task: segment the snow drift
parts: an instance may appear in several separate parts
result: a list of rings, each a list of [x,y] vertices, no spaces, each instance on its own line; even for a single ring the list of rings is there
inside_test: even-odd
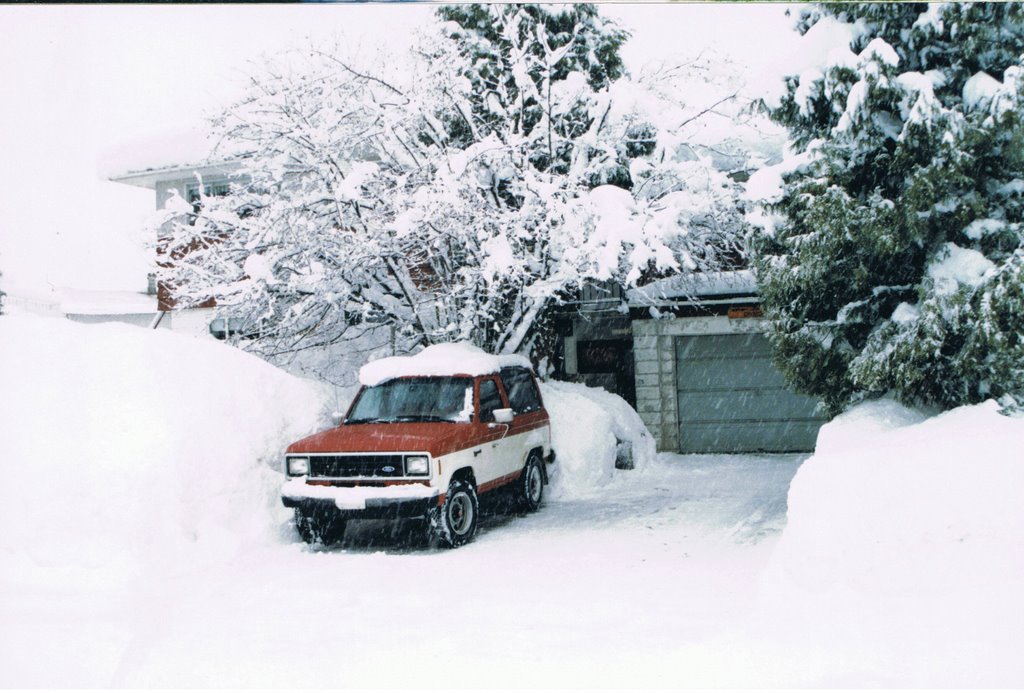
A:
[[[1000,416],[996,402],[966,406],[932,417],[889,400],[860,404],[821,429],[815,455],[804,463],[793,480],[788,497],[788,522],[764,578],[762,592],[766,621],[776,624],[786,623],[794,630],[781,636],[791,651],[816,652],[810,659],[821,669],[809,683],[834,686],[849,681],[936,686],[1020,685],[1024,675],[1019,653],[1024,646],[1024,593],[1019,586],[1024,570],[1024,521],[1024,419]],[[849,678],[837,682],[827,670],[846,671]]]
[[[604,597],[604,582],[580,592],[591,565],[571,559],[576,506],[555,504],[457,552],[381,555],[357,537],[354,551],[312,552],[298,542],[279,496],[283,475],[278,471],[286,444],[326,426],[331,394],[225,344],[124,325],[84,325],[60,319],[5,316],[0,317],[0,456],[7,464],[7,482],[0,487],[0,620],[8,627],[1,630],[0,680],[9,685],[123,687],[206,685],[218,681],[249,685],[337,685],[384,680],[374,658],[398,638],[414,645],[408,656],[427,665],[449,651],[452,642],[420,637],[436,624],[439,602],[469,629],[457,634],[460,667],[520,671],[518,663],[567,640],[558,635],[537,637],[536,624],[564,612],[567,596],[592,605]],[[543,392],[552,411],[561,453],[553,489],[569,495],[596,488],[612,473],[616,440],[642,437],[636,414],[614,395],[576,385],[546,384]],[[555,571],[565,579],[538,604],[535,593],[515,589],[523,565],[560,563],[568,565]],[[431,600],[407,585],[413,572],[431,586]],[[608,620],[619,630],[617,602],[610,602]],[[628,549],[640,550],[631,530],[618,530],[613,537],[629,534]],[[587,546],[605,546],[607,536],[592,535]],[[496,650],[473,650],[482,641],[498,643]],[[325,644],[310,661],[309,641]],[[282,637],[296,627],[311,638]],[[290,599],[299,583],[308,599]],[[620,472],[619,480],[636,480],[635,472]],[[570,652],[591,651],[572,640]],[[359,529],[375,537],[372,522]],[[480,599],[498,608],[479,609]],[[606,491],[618,498],[618,484]]]
[[[0,393],[0,421],[4,422],[0,456],[7,464],[8,482],[0,486],[0,552],[5,552],[5,578],[53,580],[58,574],[75,581],[117,582],[148,568],[205,558],[226,560],[246,546],[275,539],[289,517],[277,498],[282,475],[277,471],[286,444],[318,427],[327,399],[318,388],[224,344],[123,325],[80,325],[65,320],[6,316],[0,319]]]
[[[605,390],[572,383],[549,381],[541,384],[541,391],[545,406],[551,418],[552,446],[558,456],[552,472],[550,495],[554,498],[566,498],[584,496],[596,493],[611,480],[616,471],[615,466],[617,450],[621,442],[630,446],[635,468],[640,469],[652,462],[656,456],[656,443],[638,415],[622,398]]]
[[[9,463],[9,482],[0,489],[0,551],[6,552],[4,577],[22,584],[34,579],[110,584],[182,561],[225,561],[249,547],[294,540],[289,527],[290,513],[280,504],[280,462],[287,444],[328,425],[323,415],[331,409],[332,393],[225,344],[118,324],[83,325],[59,319],[5,316],[0,321],[0,392],[0,420],[4,421],[0,458]],[[579,496],[598,491],[613,476],[617,443],[630,442],[638,468],[654,457],[654,442],[637,415],[621,398],[598,389],[564,383],[543,383],[542,392],[552,417],[553,444],[558,453],[551,496]]]

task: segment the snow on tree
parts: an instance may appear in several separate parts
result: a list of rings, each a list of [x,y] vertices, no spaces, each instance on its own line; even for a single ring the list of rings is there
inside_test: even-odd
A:
[[[252,346],[269,355],[338,342],[376,325],[395,325],[402,350],[439,341],[467,340],[495,353],[542,351],[549,311],[589,280],[613,280],[630,286],[653,274],[713,268],[738,244],[738,217],[731,182],[704,157],[677,158],[678,132],[695,114],[626,78],[617,51],[627,34],[587,5],[481,5],[441,7],[437,26],[421,40],[409,65],[393,60],[368,68],[324,50],[297,51],[269,61],[253,79],[251,94],[226,110],[215,124],[226,150],[242,158],[245,182],[224,198],[201,198],[198,212],[179,205],[164,244],[174,261],[161,274],[183,299],[199,303],[214,297],[223,311],[258,326]]]
[[[787,94],[770,111],[773,119],[789,128],[796,155],[751,180],[750,195],[762,198],[756,246],[760,284],[770,319],[778,364],[800,391],[822,397],[832,414],[870,393],[893,392],[905,401],[950,406],[1024,393],[1024,128],[1022,123],[1024,12],[1018,3],[881,4],[830,4],[803,11],[798,28],[804,33],[825,17],[852,25],[850,49],[833,51],[827,65],[787,78]]]

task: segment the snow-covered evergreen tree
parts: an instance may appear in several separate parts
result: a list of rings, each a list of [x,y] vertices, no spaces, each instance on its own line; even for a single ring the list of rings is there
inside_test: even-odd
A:
[[[523,5],[515,8],[480,4],[442,6],[437,15],[448,23],[443,29],[464,61],[462,75],[469,83],[468,112],[474,127],[463,127],[466,121],[454,120],[449,130],[463,148],[492,133],[507,143],[510,138],[526,138],[531,142],[524,148],[534,169],[567,174],[578,154],[575,141],[589,130],[594,120],[585,97],[602,91],[625,74],[618,50],[629,34],[601,16],[594,5],[572,5],[553,8],[542,5]]]
[[[485,5],[441,8],[439,25],[416,48],[416,60],[399,70],[360,67],[332,51],[306,50],[269,62],[254,80],[251,95],[229,108],[216,125],[228,150],[243,156],[248,183],[224,198],[202,199],[198,214],[183,206],[165,242],[173,260],[163,274],[179,295],[198,303],[214,297],[223,311],[261,326],[253,346],[267,353],[285,352],[343,340],[370,326],[389,324],[399,329],[400,348],[465,338],[491,351],[531,353],[543,337],[546,312],[588,280],[613,280],[632,286],[649,274],[712,267],[737,244],[737,214],[731,182],[702,157],[676,158],[677,128],[694,116],[625,78],[617,51],[626,34],[585,5]]]
[[[841,4],[804,9],[798,28],[804,32],[824,19],[851,24],[853,38],[848,51],[833,51],[829,64],[787,79],[787,95],[770,111],[773,119],[789,128],[798,155],[761,177],[784,173],[784,183],[767,199],[757,240],[759,279],[772,325],[778,363],[799,390],[822,397],[833,414],[866,393],[893,392],[906,401],[950,406],[1024,393],[1024,124],[1022,120],[1024,13],[1019,3]]]

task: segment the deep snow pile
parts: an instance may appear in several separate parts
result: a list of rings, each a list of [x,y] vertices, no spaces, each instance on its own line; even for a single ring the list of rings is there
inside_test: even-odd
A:
[[[551,444],[558,457],[552,472],[550,498],[569,498],[589,495],[597,492],[611,480],[614,474],[630,474],[629,470],[616,472],[615,465],[618,444],[625,443],[631,444],[634,467],[641,470],[656,458],[655,441],[637,413],[619,396],[600,389],[572,383],[550,381],[540,384],[545,407],[551,418]]]
[[[122,325],[82,325],[58,318],[0,317],[0,422],[0,459],[5,461],[7,481],[0,488],[0,552],[4,557],[3,583],[58,579],[109,585],[144,571],[184,560],[227,559],[246,546],[273,541],[288,519],[277,498],[281,454],[288,442],[315,429],[325,408],[325,392],[242,352],[220,343]]]
[[[66,578],[104,584],[129,578],[143,570],[182,560],[226,560],[245,547],[294,539],[287,527],[290,513],[279,504],[280,462],[284,448],[291,442],[327,425],[323,416],[335,404],[333,391],[294,377],[250,355],[220,343],[118,324],[84,325],[60,319],[6,316],[0,319],[0,393],[0,421],[4,421],[0,458],[9,462],[9,482],[0,487],[0,552],[5,552],[5,577],[23,580]],[[655,457],[654,442],[637,415],[621,398],[598,389],[567,383],[544,383],[541,390],[552,419],[552,438],[557,454],[551,497],[575,497],[597,492],[613,477],[617,443],[631,442],[637,468]],[[433,361],[450,362],[450,354],[432,354]]]
[[[620,629],[618,600],[606,599],[607,582],[595,581],[581,592],[594,563],[574,558],[578,526],[594,529],[595,520],[577,517],[578,506],[552,503],[547,511],[520,519],[456,552],[385,555],[368,546],[351,551],[312,551],[297,541],[279,497],[282,449],[290,442],[326,425],[321,417],[333,402],[332,393],[289,375],[241,351],[219,343],[123,325],[83,325],[61,319],[0,316],[0,456],[8,465],[6,484],[0,485],[0,614],[0,682],[7,685],[129,687],[224,681],[254,685],[336,685],[354,680],[367,684],[389,680],[374,658],[396,639],[413,644],[409,655],[426,666],[452,651],[451,641],[420,637],[437,623],[437,603],[445,606],[461,626],[455,634],[460,671],[480,660],[491,681],[494,665],[513,671],[563,642],[578,660],[591,650],[562,635],[563,627],[535,626],[586,612],[565,598],[606,605],[597,622]],[[561,450],[555,489],[594,490],[612,472],[616,437],[641,439],[637,415],[613,395],[576,385],[543,385]],[[609,518],[637,524],[636,500],[620,499],[617,513],[598,501],[603,530],[582,540],[593,548],[616,540],[634,552],[626,564],[639,566],[653,539],[637,541],[635,526],[607,528]],[[561,566],[561,585],[540,593],[513,590],[519,568],[532,562]],[[413,589],[375,589],[410,574],[425,575],[431,599]],[[310,667],[308,640],[281,636],[296,628],[324,645]],[[596,548],[583,549],[591,558],[620,566],[624,552],[616,549],[606,560]],[[614,647],[614,638],[591,634],[592,639]],[[586,475],[584,464],[598,465],[602,474]],[[592,632],[589,619],[573,631]],[[675,584],[675,572],[660,572]]]
[[[887,400],[861,404],[822,428],[815,455],[804,463],[793,480],[788,499],[788,523],[764,577],[762,594],[766,620],[793,629],[779,639],[780,647],[821,650],[811,661],[821,669],[807,683],[837,685],[828,672],[845,671],[850,680],[864,681],[864,671],[879,683],[912,683],[916,685],[1020,685],[1024,675],[1019,653],[1024,646],[1024,594],[1020,581],[1024,573],[1024,418],[1000,416],[995,402],[963,407],[932,417]]]

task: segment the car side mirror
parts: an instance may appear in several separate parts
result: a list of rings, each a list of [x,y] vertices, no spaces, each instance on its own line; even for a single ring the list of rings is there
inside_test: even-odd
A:
[[[511,408],[495,409],[493,412],[495,423],[508,424],[512,423],[514,416],[514,412]]]
[[[332,412],[331,417],[334,426],[340,426],[344,422],[345,418],[344,413],[340,412]]]

